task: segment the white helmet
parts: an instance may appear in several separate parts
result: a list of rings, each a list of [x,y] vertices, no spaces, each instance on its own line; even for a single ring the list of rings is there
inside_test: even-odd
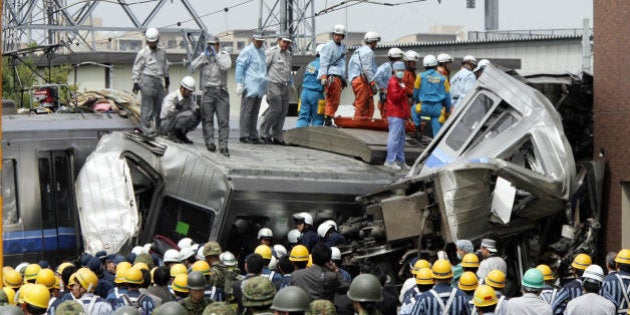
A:
[[[437,56],[437,59],[439,63],[443,63],[452,62],[453,60],[453,58],[449,55],[445,53],[442,53]]]
[[[159,40],[159,31],[155,28],[148,28],[145,33],[145,35],[146,41],[151,42],[155,42]]]
[[[426,67],[433,67],[438,65],[438,61],[436,57],[433,55],[426,55],[423,59],[423,66]]]
[[[309,225],[313,225],[313,217],[307,212],[301,212],[293,215],[293,219],[296,221],[303,221],[304,223]]]
[[[278,264],[278,259],[274,256],[272,256],[269,263],[268,262],[267,268],[270,270],[276,270],[277,262]]]
[[[338,24],[334,26],[332,33],[334,34],[338,34],[346,36],[346,28],[345,26],[341,24]]]
[[[190,76],[186,76],[181,80],[180,84],[181,86],[190,91],[194,92],[196,87],[196,82],[194,78]]]
[[[364,36],[364,42],[367,43],[373,42],[377,42],[381,40],[380,36],[375,32],[371,31],[368,31]]]
[[[603,282],[604,277],[604,273],[602,268],[598,265],[592,264],[585,269],[582,277],[585,278],[592,279],[601,283]]]
[[[475,64],[473,65],[477,65],[477,60],[474,56],[470,55],[467,55],[463,57],[463,63],[465,63],[469,62]]]
[[[177,244],[180,249],[183,249],[192,246],[193,240],[189,238],[182,238]]]
[[[183,260],[190,258],[196,254],[196,252],[191,246],[184,248],[180,251],[180,259]]]
[[[221,261],[224,265],[229,266],[235,266],[239,263],[238,262],[235,257],[231,252],[227,251],[226,251],[219,255],[220,262]]]
[[[152,247],[152,243],[147,243],[143,245],[143,249],[144,253],[149,253]]]
[[[419,54],[416,52],[412,50],[409,50],[404,53],[403,58],[404,61],[416,61],[416,63],[419,59]]]
[[[274,244],[272,248],[272,255],[277,258],[279,258],[287,254],[288,253],[286,248],[282,245],[278,244]]]
[[[334,247],[330,247],[332,252],[331,260],[341,260],[341,253],[340,248],[332,246]]]
[[[478,72],[476,71],[482,70],[488,65],[490,64],[490,61],[487,59],[484,59],[480,60],[476,67],[473,71],[474,72]]]
[[[204,257],[203,252],[204,246],[203,246],[196,248],[197,256],[196,258],[199,260],[205,260],[205,255]]]
[[[326,44],[318,44],[316,47],[316,54],[320,54],[321,51],[325,45]]]
[[[172,262],[179,263],[181,262],[180,254],[179,251],[178,251],[174,249],[170,249],[166,251],[163,256],[163,262],[166,263]]]
[[[327,220],[322,223],[327,223],[334,227],[336,231],[337,229],[338,231],[338,228],[337,223],[333,220]]]
[[[297,229],[293,229],[288,232],[287,237],[288,243],[292,244],[296,244],[301,234]]]
[[[403,56],[403,51],[400,49],[396,47],[389,49],[388,54],[387,53],[388,58],[402,58]]]
[[[265,238],[271,238],[273,237],[273,233],[271,229],[267,228],[262,228],[258,231],[257,238],[259,240],[264,237]]]
[[[331,227],[333,226],[326,222],[324,222],[320,224],[317,230],[318,235],[322,238],[326,237],[327,232],[331,229]]]
[[[23,273],[22,270],[23,269],[27,267],[27,266],[31,264],[27,262],[23,262],[19,264],[15,267],[15,270],[21,273]]]
[[[140,246],[136,246],[132,248],[131,253],[137,256],[145,252],[144,248]]]

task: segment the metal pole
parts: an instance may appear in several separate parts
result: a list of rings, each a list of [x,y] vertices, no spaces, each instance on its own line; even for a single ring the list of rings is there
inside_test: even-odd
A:
[[[3,278],[4,257],[3,256],[3,219],[1,224],[0,222],[0,278]],[[2,142],[2,106],[0,106],[0,143]],[[3,218],[3,207],[2,194],[0,194],[0,218]],[[2,178],[2,146],[0,145],[0,178]],[[0,34],[2,31],[2,14],[0,14]],[[0,78],[2,75],[2,58],[0,58]],[[2,80],[0,80],[0,99],[2,96]],[[0,4],[0,13],[3,12],[3,0]],[[0,180],[0,191],[2,191],[2,186]],[[0,46],[0,56],[2,51]],[[0,287],[3,285],[0,283]]]
[[[582,33],[582,72],[591,72],[591,58],[592,54],[591,41],[590,36],[591,38],[590,24],[588,18],[584,18],[582,22],[583,22]]]

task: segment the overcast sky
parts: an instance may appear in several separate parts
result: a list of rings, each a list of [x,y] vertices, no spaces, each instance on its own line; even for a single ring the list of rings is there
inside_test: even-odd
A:
[[[316,33],[328,31],[337,23],[347,24],[348,31],[376,31],[387,41],[392,41],[405,35],[427,31],[431,25],[465,25],[469,30],[478,31],[484,29],[484,0],[476,0],[476,9],[466,9],[466,0],[431,0],[427,0],[408,4],[390,7],[381,5],[363,3],[316,17]],[[499,29],[504,30],[561,28],[580,28],[584,17],[592,22],[593,10],[592,0],[501,0],[499,4]],[[257,27],[260,4],[260,0],[189,0],[206,25],[209,32],[214,34],[231,29],[252,29]],[[179,0],[171,0],[166,3],[160,14],[156,17],[152,26],[162,27],[186,20],[190,17]],[[101,3],[93,15],[104,17],[105,25],[130,26],[122,10],[114,4]],[[314,0],[316,12],[343,2],[353,2],[338,0]],[[154,3],[131,6],[141,19],[148,14]],[[410,0],[374,0],[377,2],[402,3]],[[181,25],[185,27],[195,27],[189,22]],[[226,7],[233,7],[226,13],[221,10]],[[263,0],[270,5],[276,0]],[[294,0],[301,3],[306,0]],[[131,0],[127,3],[138,2]]]

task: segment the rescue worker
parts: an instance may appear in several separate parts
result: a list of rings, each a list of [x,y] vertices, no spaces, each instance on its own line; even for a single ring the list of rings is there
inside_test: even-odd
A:
[[[305,315],[309,310],[311,300],[307,293],[302,288],[295,286],[290,286],[278,291],[273,300],[270,309],[274,311],[274,315]]]
[[[217,149],[214,140],[214,117],[216,113],[219,137],[218,135],[219,152],[224,156],[229,157],[228,143],[229,135],[229,123],[230,111],[229,96],[227,88],[227,71],[232,67],[232,62],[229,53],[221,49],[220,45],[220,41],[218,37],[214,37],[207,41],[207,45],[204,53],[200,54],[191,64],[194,70],[201,69],[201,85],[203,88],[203,95],[201,103],[201,117],[204,139],[207,150],[213,152]]]
[[[154,314],[151,315],[187,315],[187,311],[177,302],[167,302],[155,310]]]
[[[379,91],[379,96],[378,107],[382,119],[387,119],[387,112],[386,108],[388,87],[389,82],[394,72],[393,67],[394,63],[403,59],[403,53],[401,49],[395,47],[390,49],[389,48],[387,55],[388,59],[389,60],[378,66],[374,78],[376,84]],[[402,81],[402,77],[400,80]],[[404,68],[403,73],[404,75]]]
[[[297,270],[292,273],[292,284],[300,287],[306,291],[312,299],[327,299],[333,301],[334,294],[344,294],[348,289],[349,283],[343,277],[338,267],[332,263],[331,259],[332,255],[331,249],[325,244],[319,242],[313,249],[311,253],[313,264],[310,268]]]
[[[487,59],[484,59],[480,60],[477,66],[473,69],[473,73],[474,73],[477,79],[481,76],[486,66],[490,64],[490,61]]]
[[[266,277],[259,277],[262,272],[264,264],[262,257],[258,254],[253,253],[249,255],[245,258],[245,262],[244,267],[246,274],[241,280],[234,282],[232,286],[235,299],[238,304],[237,313],[242,314],[244,310],[243,299],[243,288],[246,283],[251,279],[258,278],[264,278],[269,281]]]
[[[94,290],[98,283],[98,278],[92,271],[87,268],[80,268],[71,276],[69,281],[72,297],[75,300],[81,303],[86,312],[91,315],[108,315],[112,313],[112,306],[104,299],[93,294]]]
[[[296,270],[306,269],[309,260],[310,254],[307,248],[303,245],[295,245],[297,246],[293,247],[290,253],[289,259],[293,264]],[[331,252],[331,256],[332,258],[332,254]]]
[[[293,263],[289,255],[283,255],[279,260],[277,266],[277,270],[282,276],[282,281],[275,283],[276,289],[279,290],[290,285],[291,283],[291,275],[295,270]]]
[[[496,295],[493,289],[486,285],[479,285],[474,292],[473,298],[471,302],[473,303],[476,313],[481,315],[485,314],[487,315],[491,315],[495,314],[495,309],[498,302]]]
[[[200,315],[208,305],[212,303],[212,299],[204,296],[206,289],[206,280],[203,274],[197,271],[194,271],[189,274],[187,281],[187,286],[190,292],[189,296],[179,301],[180,304],[187,310],[189,315]]]
[[[267,101],[269,105],[268,109],[263,113],[260,129],[260,134],[262,141],[266,144],[286,145],[283,139],[283,128],[289,105],[289,88],[295,89],[293,84],[292,67],[292,55],[289,48],[293,40],[288,35],[284,35],[278,40],[278,44],[266,50],[265,54],[267,69],[268,84],[267,85]]]
[[[174,301],[176,300],[175,296],[168,290],[168,282],[170,278],[170,272],[168,268],[164,266],[160,266],[153,273],[153,281],[154,285],[148,288],[148,292],[159,297],[163,303]]]
[[[265,94],[267,89],[267,65],[265,61],[265,53],[262,47],[264,39],[261,33],[255,32],[252,38],[252,42],[240,52],[236,60],[235,81],[236,79],[236,94],[242,95],[239,122],[239,141],[243,143],[260,144],[261,142],[258,135],[257,126],[258,115],[262,98]]]
[[[412,50],[408,50],[403,56],[403,59],[406,65],[406,70],[404,74],[403,81],[409,102],[411,110],[410,111],[412,120],[415,126],[415,134],[411,137],[414,137],[420,140],[422,139],[422,120],[420,114],[414,110],[413,92],[415,80],[417,75],[416,70],[417,62],[419,59],[418,53]]]
[[[267,228],[262,228],[258,231],[257,235],[257,239],[259,243],[259,244],[268,246],[270,247],[272,243],[273,235],[273,233],[271,229]]]
[[[405,143],[405,122],[410,118],[408,98],[407,97],[404,84],[402,80],[404,75],[405,65],[402,61],[396,61],[392,67],[395,75],[390,78],[386,90],[380,93],[386,93],[386,108],[388,124],[389,129],[387,143],[387,152],[384,166],[396,171],[401,169],[408,170],[410,167],[406,164],[404,151]],[[393,52],[398,56],[399,51],[401,58],[403,53],[399,50]]]
[[[339,24],[334,26],[332,33],[332,40],[325,44],[320,51],[320,65],[317,77],[324,89],[324,93],[326,102],[324,117],[324,126],[333,126],[332,120],[334,117],[340,102],[340,97],[342,89],[346,87],[346,69],[345,60],[346,46],[341,43],[346,35],[346,26]]]
[[[24,306],[23,310],[25,315],[37,315],[46,314],[50,298],[50,294],[48,288],[41,284],[35,284],[26,293],[24,297]]]
[[[617,313],[628,312],[630,301],[628,297],[630,294],[630,271],[630,249],[621,249],[617,254],[615,260],[619,270],[611,277],[606,277],[602,285],[601,292],[602,295],[613,303],[617,309]]]
[[[112,290],[109,291],[105,299],[108,303],[112,304],[127,290],[124,276],[127,269],[131,268],[131,264],[125,261],[117,265],[116,273],[114,282],[115,286]]]
[[[98,284],[94,292],[97,295],[103,298],[106,298],[109,291],[114,288],[114,283],[108,281],[104,279],[104,275],[101,262],[97,257],[92,257],[88,263],[88,268],[96,274],[99,280]]]
[[[47,308],[58,298],[59,294],[59,280],[51,269],[46,268],[41,270],[38,274],[35,283],[38,284],[44,285],[49,291],[50,298],[49,303],[46,308]],[[4,293],[4,291],[0,292],[0,293]]]
[[[582,283],[581,278],[586,268],[592,264],[592,261],[590,256],[586,254],[578,254],[573,260],[571,266],[573,269],[573,273],[574,279],[563,286],[559,291],[556,299],[552,305],[553,313],[556,314],[563,314],[567,303],[571,300],[583,294]]]
[[[407,291],[417,286],[417,275],[419,271],[426,268],[430,270],[431,266],[427,260],[414,258],[416,259],[411,260],[409,264],[409,270],[411,274],[411,277],[405,280],[400,290],[399,301],[401,303],[403,303],[405,296]]]
[[[310,252],[315,245],[320,242],[317,234],[313,227],[313,218],[311,214],[306,212],[301,212],[293,215],[293,219],[297,229],[301,234],[299,241],[299,243],[305,246]]]
[[[542,299],[546,301],[549,305],[553,305],[553,303],[556,299],[559,288],[555,284],[555,277],[552,270],[547,264],[541,264],[536,267],[543,275],[545,283],[540,295]]]
[[[461,69],[451,78],[451,87],[452,105],[454,109],[457,104],[476,83],[476,78],[472,70],[477,66],[477,61],[475,57],[470,55],[467,55],[463,57]]]
[[[375,59],[374,50],[381,39],[377,33],[371,31],[364,34],[364,45],[355,50],[348,63],[348,76],[350,80],[355,97],[354,105],[355,109],[354,118],[372,118],[374,110],[373,96],[377,94],[378,90],[374,78],[377,67]]]
[[[201,260],[195,262],[192,266],[190,270],[193,271],[202,273],[206,282],[205,285],[204,297],[211,299],[216,295],[216,287],[207,284],[209,283],[211,273],[210,266],[206,261]],[[190,284],[190,279],[189,282]]]
[[[125,272],[125,281],[127,285],[127,291],[121,294],[119,298],[113,303],[113,308],[116,310],[124,306],[132,306],[140,311],[142,315],[148,315],[152,313],[155,308],[155,303],[151,297],[145,294],[140,293],[139,289],[143,281],[142,272],[134,266]]]
[[[263,259],[263,266],[262,275],[266,276],[274,284],[282,280],[282,275],[275,271],[270,270],[268,266],[271,261],[272,257],[272,251],[270,247],[266,245],[258,245],[253,253],[259,254]]]
[[[193,248],[190,247],[181,249],[180,254],[180,258],[182,262],[186,267],[190,269],[192,266],[197,260],[196,256],[196,252]]]
[[[493,288],[497,297],[498,302],[495,308],[496,313],[502,314],[507,304],[508,299],[503,293],[503,291],[506,286],[506,275],[500,270],[495,269],[489,272],[485,278],[483,279],[483,283]]]
[[[401,304],[400,315],[405,315],[410,314],[421,295],[426,292],[433,288],[435,281],[433,277],[433,273],[429,267],[425,267],[415,272],[414,282],[414,286],[402,293],[404,294],[403,301]],[[423,259],[418,261],[424,261]]]
[[[133,92],[135,94],[141,90],[141,129],[143,133],[149,136],[155,136],[160,126],[159,117],[164,96],[170,85],[169,68],[166,52],[159,44],[159,31],[155,28],[148,28],[145,34],[145,38],[147,46],[140,50],[135,59],[132,70]],[[164,79],[164,85],[161,84]]]
[[[462,258],[460,264],[454,267],[453,268],[454,277],[453,278],[453,284],[455,284],[459,279],[463,272],[471,272],[476,273],[480,264],[479,259],[477,255],[473,253],[468,253]],[[455,277],[456,270],[457,268],[458,273],[457,277]]]
[[[497,250],[495,241],[491,239],[483,239],[480,246],[481,257],[484,259],[479,263],[479,268],[477,271],[477,275],[479,279],[485,278],[488,273],[492,270],[499,270],[503,272],[504,275],[507,271],[507,265],[505,261],[501,256],[497,256]]]
[[[221,265],[221,261],[219,257],[222,251],[221,246],[215,241],[209,241],[204,245],[203,250],[203,254],[207,263],[210,265],[210,278],[208,281],[208,285],[215,287],[217,292],[217,296],[223,297],[225,290],[225,269]],[[219,298],[213,297],[213,299],[217,300],[221,300],[224,298]]]
[[[195,89],[196,81],[190,76],[185,76],[181,81],[178,89],[169,93],[164,99],[162,105],[162,110],[160,115],[162,132],[171,140],[175,142],[182,142],[188,144],[194,143],[185,135],[190,131],[194,130],[199,123],[200,119],[200,110],[192,96]]]
[[[617,310],[614,304],[607,299],[599,295],[599,292],[603,281],[604,275],[603,269],[597,265],[590,265],[584,272],[582,279],[582,288],[585,290],[583,295],[568,302],[565,314],[570,315],[606,314],[615,314]]]
[[[233,283],[237,282],[243,278],[238,267],[238,262],[235,256],[231,252],[227,251],[220,255],[220,264],[216,267],[222,269],[224,277],[223,284],[224,282],[223,290],[224,300],[230,303],[236,302],[233,289]]]
[[[248,314],[271,314],[269,309],[272,304],[276,291],[276,290],[272,283],[265,277],[254,277],[243,283],[242,294],[242,305],[249,311]]]
[[[22,285],[23,283],[23,278],[19,271],[15,270],[10,270],[3,275],[3,285],[4,287],[8,287],[12,289],[17,292]]]
[[[447,66],[454,60],[451,56],[445,53],[441,53],[437,56],[438,64],[436,70],[445,77],[448,82],[450,86],[450,72]],[[443,107],[439,120],[440,124],[444,124],[447,117],[452,113],[447,113]],[[452,105],[451,110],[452,112],[453,107]]]
[[[300,109],[296,125],[296,128],[311,126],[322,126],[324,121],[325,101],[323,91],[324,91],[324,87],[317,78],[320,67],[320,54],[325,44],[319,44],[316,48],[316,58],[310,62],[305,69],[300,100]]]
[[[426,70],[418,75],[414,84],[414,100],[416,103],[416,112],[420,111],[423,116],[427,116],[431,118],[431,125],[434,138],[441,127],[439,120],[442,108],[445,108],[446,114],[450,113],[451,104],[450,87],[448,80],[442,75],[436,71],[437,63],[436,57],[432,55],[428,55],[423,58],[423,65]]]
[[[469,314],[470,310],[466,296],[463,292],[456,288],[451,288],[450,283],[452,279],[452,267],[449,261],[444,259],[440,259],[435,262],[432,267],[433,276],[436,282],[435,286],[430,290],[420,296],[413,308],[410,314],[416,315],[421,314],[434,315],[441,314]]]
[[[42,268],[37,264],[29,264],[24,270],[24,283],[33,283],[33,285],[36,281],[37,276],[39,272]]]
[[[87,315],[83,307],[80,303],[73,300],[69,300],[62,303],[61,303],[54,313],[54,314],[59,315]],[[2,313],[0,308],[0,313],[5,314],[3,311]]]
[[[202,314],[203,315],[237,315],[235,310],[228,304],[224,302],[213,302],[205,308]]]
[[[351,282],[352,279],[350,274],[346,270],[342,268],[342,258],[340,249],[337,247],[332,246],[331,249],[331,259],[334,264],[338,267],[342,275],[342,276],[346,281]]]
[[[523,295],[522,297],[514,298],[510,299],[505,311],[501,314],[512,315],[551,315],[552,311],[550,305],[540,298],[540,294],[544,285],[544,278],[542,273],[536,268],[529,268],[523,276],[521,283],[522,287]]]
[[[323,299],[318,299],[320,300],[315,300],[311,302],[309,308],[309,312],[307,312],[311,315],[337,315],[336,309],[335,306],[331,301]]]
[[[322,241],[323,242],[330,246],[342,245],[346,243],[345,238],[337,231],[335,226],[329,221],[325,221],[320,224],[317,229],[317,233]]]
[[[356,314],[363,315],[379,315],[381,314],[378,308],[378,303],[383,300],[383,294],[380,282],[377,277],[371,274],[360,274],[351,283],[346,296],[351,300]]]
[[[465,271],[461,276],[458,282],[457,286],[466,296],[467,302],[473,299],[474,292],[478,285],[478,280],[474,272],[469,271]]]
[[[191,290],[187,287],[187,283],[188,275],[186,274],[178,274],[173,280],[171,284],[172,291],[171,293],[176,297],[176,301],[180,301],[184,299],[189,295],[190,291]],[[164,303],[167,304],[169,303]]]
[[[618,271],[618,267],[616,261],[615,261],[617,254],[617,253],[613,251],[609,251],[606,256],[606,268],[607,273],[605,277],[606,278],[610,276],[614,276],[614,274]]]

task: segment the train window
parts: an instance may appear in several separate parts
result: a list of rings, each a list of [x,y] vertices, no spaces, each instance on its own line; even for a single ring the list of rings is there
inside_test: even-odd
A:
[[[483,119],[493,106],[494,102],[493,100],[484,94],[481,94],[475,99],[474,104],[466,108],[467,112],[463,114],[461,120],[454,128],[446,140],[446,144],[457,152],[470,136],[475,134],[478,130]]]
[[[39,158],[38,161],[39,176],[40,186],[41,208],[42,220],[45,223],[49,223],[52,218],[51,214],[53,214],[53,189],[52,176],[50,166],[50,162],[49,158]]]
[[[162,204],[156,228],[154,233],[168,237],[173,240],[178,240],[184,237],[189,237],[198,242],[202,242],[208,240],[210,235],[212,225],[214,218],[214,212],[190,204],[170,197],[165,197]]]
[[[17,197],[16,170],[16,160],[12,159],[3,159],[2,180],[3,215],[3,224],[14,224],[18,222],[20,213],[19,212]]]

